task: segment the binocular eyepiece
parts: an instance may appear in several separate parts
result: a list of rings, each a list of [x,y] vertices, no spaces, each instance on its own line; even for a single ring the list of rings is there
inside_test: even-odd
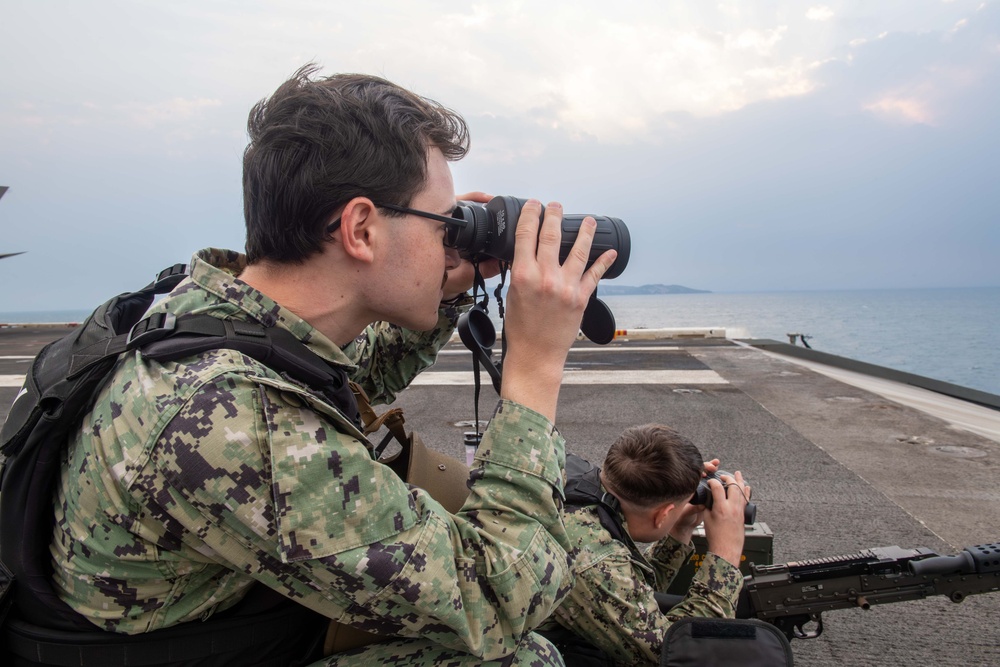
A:
[[[464,257],[471,258],[484,255],[506,261],[512,261],[514,256],[515,229],[522,209],[527,200],[508,196],[493,197],[486,205],[462,200],[451,215],[461,224],[449,225],[446,242],[451,247],[458,249]],[[610,279],[619,276],[627,266],[630,252],[630,236],[627,228],[621,219],[604,216],[591,215],[598,222],[588,261],[588,268],[605,250],[614,249],[618,252],[616,260],[602,278]],[[585,214],[564,214],[562,218],[562,236],[559,257],[561,263],[567,257],[579,233]]]
[[[724,471],[719,471],[716,473],[712,473],[701,479],[692,497],[688,502],[693,505],[704,505],[707,509],[711,510],[713,503],[713,495],[708,483],[712,479],[718,479],[725,487],[725,483],[720,476],[724,474],[728,475],[732,474]],[[748,500],[744,508],[744,525],[750,525],[755,524],[756,512],[756,505]],[[728,486],[725,490],[728,498]]]

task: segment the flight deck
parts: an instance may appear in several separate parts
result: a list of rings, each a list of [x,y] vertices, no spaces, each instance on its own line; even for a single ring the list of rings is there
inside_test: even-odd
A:
[[[864,373],[854,382],[841,370],[807,365],[773,345],[757,346],[720,337],[650,339],[619,338],[603,348],[581,340],[569,353],[556,422],[571,451],[600,465],[609,444],[627,426],[651,422],[666,423],[695,441],[706,458],[720,458],[724,469],[742,471],[751,485],[759,517],[773,532],[774,562],[801,561],[893,545],[908,549],[925,546],[941,554],[953,554],[968,546],[1000,541],[1000,410]],[[944,597],[826,613],[824,634],[818,639],[791,642],[797,665],[1000,665],[1000,594],[976,595],[957,605]],[[464,460],[463,433],[474,428],[472,356],[458,343],[450,343],[437,360],[396,402],[427,445]],[[0,327],[0,419],[4,419],[33,355],[47,342],[67,332],[66,328]],[[489,420],[497,395],[483,372],[479,418]]]

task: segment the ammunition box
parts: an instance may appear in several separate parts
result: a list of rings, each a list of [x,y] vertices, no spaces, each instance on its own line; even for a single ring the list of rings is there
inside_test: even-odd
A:
[[[773,564],[773,535],[766,523],[758,522],[745,527],[745,538],[743,554],[741,558],[740,570],[745,575],[750,574],[750,564],[767,565]],[[677,595],[685,595],[696,570],[701,564],[708,548],[703,526],[699,526],[695,531],[692,540],[695,551],[680,570],[666,592]]]

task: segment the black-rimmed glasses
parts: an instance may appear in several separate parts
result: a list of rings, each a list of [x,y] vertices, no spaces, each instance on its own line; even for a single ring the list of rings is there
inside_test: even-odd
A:
[[[377,204],[376,202],[375,207],[383,208],[400,213],[406,214],[410,214],[445,223],[446,229],[445,245],[449,247],[454,247],[459,231],[464,228],[466,224],[465,220],[461,216],[456,217],[454,213],[458,211],[458,205],[454,209],[452,215],[448,216],[400,206],[388,204]],[[326,229],[327,234],[331,234],[338,229],[341,223],[341,218],[339,217],[328,225]]]

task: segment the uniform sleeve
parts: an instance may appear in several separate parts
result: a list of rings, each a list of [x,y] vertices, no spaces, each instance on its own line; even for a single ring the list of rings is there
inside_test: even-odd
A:
[[[671,622],[688,617],[705,617],[734,618],[739,594],[743,584],[743,576],[739,569],[710,551],[705,555],[700,566],[696,571],[684,600],[670,610],[668,617]]]
[[[694,547],[690,544],[684,545],[669,535],[652,547],[647,555],[655,571],[657,590],[663,593],[667,590],[680,570],[694,551]]]
[[[558,622],[602,650],[619,664],[657,666],[660,661],[664,636],[671,623],[683,617],[734,617],[736,597],[742,584],[742,574],[727,562],[710,553],[696,575],[683,602],[665,615],[660,610],[654,596],[655,589],[647,583],[641,572],[636,571],[627,548],[621,545],[609,555],[583,571],[578,571],[574,587],[567,601],[556,611]],[[665,590],[694,548],[667,537],[655,546],[651,560],[656,576],[657,586],[661,591]]]
[[[451,515],[422,490],[408,487],[386,467],[372,460],[364,443],[340,431],[297,396],[237,376],[223,378],[198,393],[162,432],[151,481],[159,505],[184,532],[183,539],[227,568],[239,572],[327,616],[376,633],[424,638],[492,660],[512,652],[522,637],[545,619],[568,591],[570,580],[560,513],[564,441],[544,417],[516,403],[502,402],[484,435],[468,501],[459,514]]]
[[[628,550],[622,545],[587,569],[576,572],[576,581],[568,599],[556,612],[558,622],[608,655],[618,664],[637,665],[658,665],[663,636],[670,622],[659,611],[653,594],[654,590],[633,567]]]
[[[703,558],[700,566],[696,571],[683,601],[672,608],[667,616],[671,622],[687,617],[706,617],[733,618],[740,590],[743,584],[743,576],[739,569],[709,551]],[[693,545],[681,543],[669,535],[653,547],[650,560],[656,572],[657,584],[660,591],[666,591],[676,575],[694,551]]]
[[[370,326],[343,350],[358,368],[351,378],[363,388],[373,404],[388,404],[421,372],[434,363],[438,352],[449,340],[454,331],[459,315],[473,305],[471,297],[467,297],[452,305],[442,306],[436,326],[430,331],[413,331],[385,322],[380,322]]]

